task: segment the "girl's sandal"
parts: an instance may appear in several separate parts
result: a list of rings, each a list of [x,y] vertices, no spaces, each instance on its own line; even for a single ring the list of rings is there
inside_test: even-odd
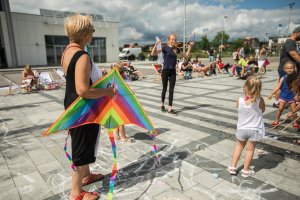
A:
[[[232,175],[236,175],[237,174],[236,170],[238,169],[235,167],[230,167],[230,165],[227,169],[228,172]]]
[[[275,127],[279,125],[278,121],[274,121],[272,124],[273,127]]]
[[[293,128],[298,129],[300,128],[298,123],[296,122],[294,123],[293,124]]]
[[[255,171],[251,169],[250,169],[247,171],[243,169],[240,171],[242,171],[242,175],[241,173],[242,177],[244,177],[245,178],[254,176],[255,175]]]

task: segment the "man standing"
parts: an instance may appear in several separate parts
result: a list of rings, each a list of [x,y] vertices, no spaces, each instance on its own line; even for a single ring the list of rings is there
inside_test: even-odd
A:
[[[296,42],[299,41],[300,41],[300,26],[295,28],[290,36],[286,41],[282,47],[280,55],[280,58],[278,70],[279,79],[285,75],[285,73],[283,67],[286,62],[290,60],[296,63],[298,74],[300,71],[300,56],[297,51],[297,47]],[[275,102],[273,105],[273,107],[277,107],[280,94],[280,90],[277,91],[275,95]]]

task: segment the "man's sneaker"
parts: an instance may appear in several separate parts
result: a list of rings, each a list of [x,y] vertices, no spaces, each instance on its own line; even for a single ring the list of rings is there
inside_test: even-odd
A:
[[[173,110],[167,111],[169,114],[177,115],[178,113],[172,109]]]
[[[273,107],[275,108],[279,108],[279,104],[273,103]]]
[[[162,112],[166,112],[166,110],[164,106],[161,106],[161,110]]]

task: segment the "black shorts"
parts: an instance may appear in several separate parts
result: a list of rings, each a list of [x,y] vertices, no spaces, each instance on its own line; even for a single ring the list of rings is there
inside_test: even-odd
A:
[[[76,128],[70,129],[69,132],[71,136],[72,156],[72,162],[73,162],[75,166],[80,166],[88,164],[95,162],[96,159],[95,154],[95,148],[98,135],[99,131],[99,124],[86,124],[88,125],[83,125]]]

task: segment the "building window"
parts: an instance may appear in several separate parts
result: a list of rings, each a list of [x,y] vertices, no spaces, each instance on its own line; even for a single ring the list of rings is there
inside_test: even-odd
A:
[[[45,35],[46,52],[47,58],[47,64],[50,65],[60,65],[60,62],[62,54],[66,47],[69,43],[69,38],[66,36],[59,36]],[[91,55],[90,55],[94,62],[106,62],[106,38],[98,37],[94,37],[90,45],[91,49]]]

